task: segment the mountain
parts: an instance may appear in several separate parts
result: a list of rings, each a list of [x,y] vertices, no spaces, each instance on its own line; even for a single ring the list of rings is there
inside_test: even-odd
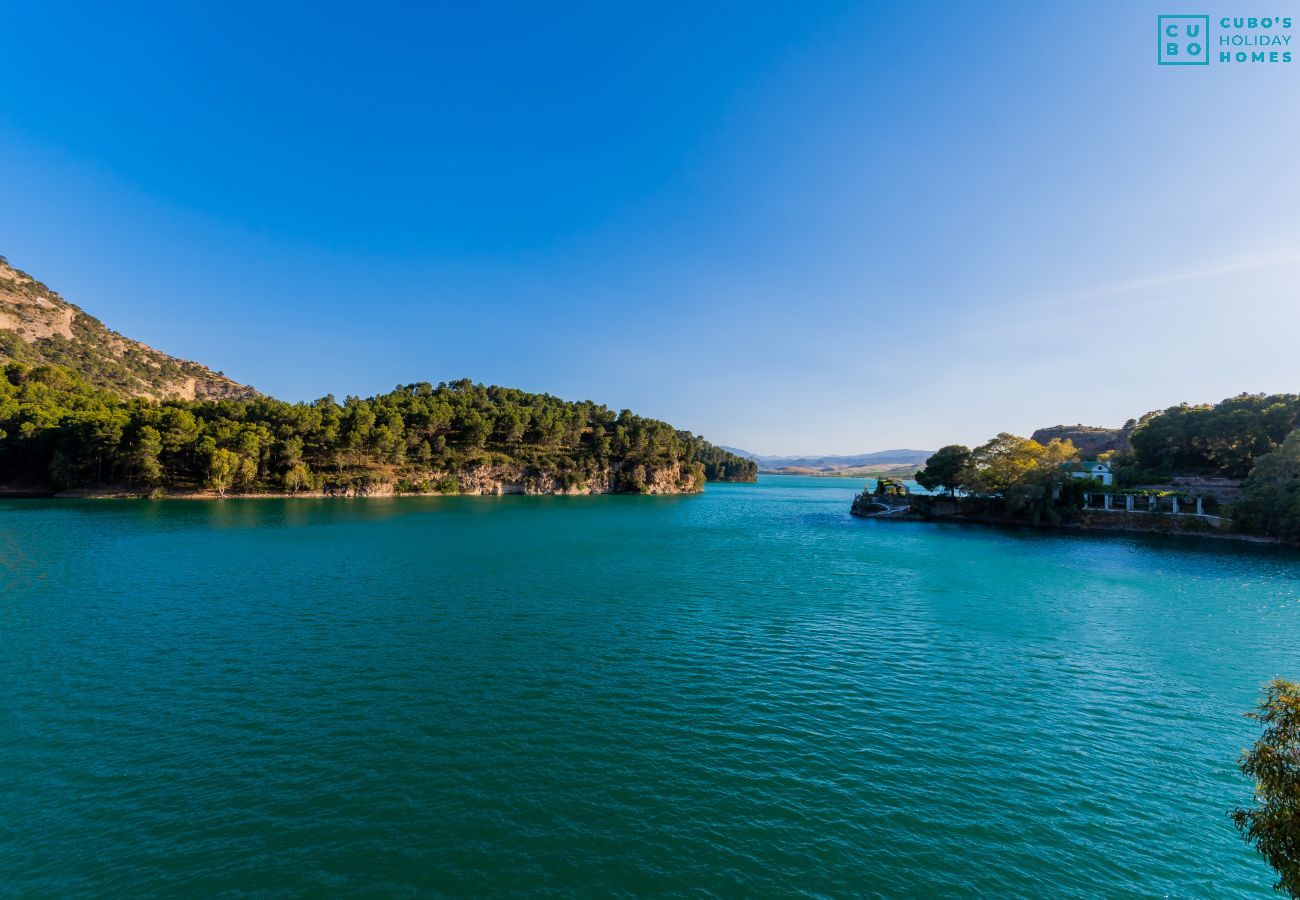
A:
[[[12,266],[0,255],[0,363],[14,361],[33,366],[48,364],[67,368],[90,384],[122,394],[153,399],[216,399],[256,397],[258,392],[198,363],[179,359],[120,335],[31,276]]]
[[[854,455],[798,456],[763,456],[736,448],[723,446],[722,449],[741,457],[753,460],[759,464],[759,471],[767,473],[801,471],[816,473],[832,473],[849,472],[853,470],[896,471],[912,467],[920,467],[933,452],[928,450],[894,449]]]

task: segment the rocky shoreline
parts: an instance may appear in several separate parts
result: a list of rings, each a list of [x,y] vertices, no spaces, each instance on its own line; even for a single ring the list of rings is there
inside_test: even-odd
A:
[[[350,499],[407,496],[485,496],[528,495],[573,496],[636,493],[649,495],[692,494],[701,493],[705,486],[679,464],[647,471],[643,490],[635,492],[618,490],[618,472],[606,470],[576,483],[566,484],[556,476],[503,467],[484,466],[464,469],[457,472],[432,472],[421,482],[388,477],[364,483],[295,491],[243,491],[228,488],[224,493],[209,489],[177,491],[152,490],[126,485],[107,485],[60,491],[51,486],[29,485],[9,485],[0,487],[0,498],[91,499],[177,499],[200,500],[238,499],[334,498]],[[440,489],[449,477],[454,479],[455,489]]]
[[[858,495],[849,512],[856,517],[897,521],[934,522],[1017,528],[1034,530],[1186,536],[1267,545],[1296,546],[1276,539],[1229,530],[1229,520],[1210,516],[1171,515],[1155,513],[1130,513],[1121,511],[1078,510],[1070,517],[1054,522],[1033,522],[1025,518],[997,512],[964,510],[960,501],[942,497],[914,496],[902,498],[883,498]]]

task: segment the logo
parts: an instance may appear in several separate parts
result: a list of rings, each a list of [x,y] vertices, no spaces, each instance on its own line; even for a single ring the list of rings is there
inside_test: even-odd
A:
[[[1208,43],[1209,39],[1209,15],[1158,15],[1158,65],[1209,65]]]
[[[1216,38],[1212,40],[1210,32],[1210,16],[1206,15],[1158,15],[1158,64],[1164,66],[1209,66],[1213,57],[1218,64],[1290,64],[1294,58],[1291,46],[1293,19],[1288,16],[1222,16],[1216,18]]]

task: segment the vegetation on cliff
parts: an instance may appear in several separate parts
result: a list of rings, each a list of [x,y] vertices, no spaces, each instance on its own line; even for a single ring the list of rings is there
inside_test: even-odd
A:
[[[94,386],[63,367],[9,363],[0,379],[0,482],[71,488],[122,484],[145,493],[156,490],[277,491],[364,491],[382,483],[409,492],[458,492],[462,477],[489,470],[535,491],[603,491],[698,490],[707,480],[754,480],[757,466],[665,423],[588,402],[565,402],[551,396],[470,383],[412,384],[375,397],[324,398],[311,403],[289,403],[264,397],[199,401],[134,399]]]

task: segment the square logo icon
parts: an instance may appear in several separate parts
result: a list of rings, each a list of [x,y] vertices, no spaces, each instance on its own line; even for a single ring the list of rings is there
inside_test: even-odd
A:
[[[1158,65],[1209,65],[1209,15],[1158,15]]]

